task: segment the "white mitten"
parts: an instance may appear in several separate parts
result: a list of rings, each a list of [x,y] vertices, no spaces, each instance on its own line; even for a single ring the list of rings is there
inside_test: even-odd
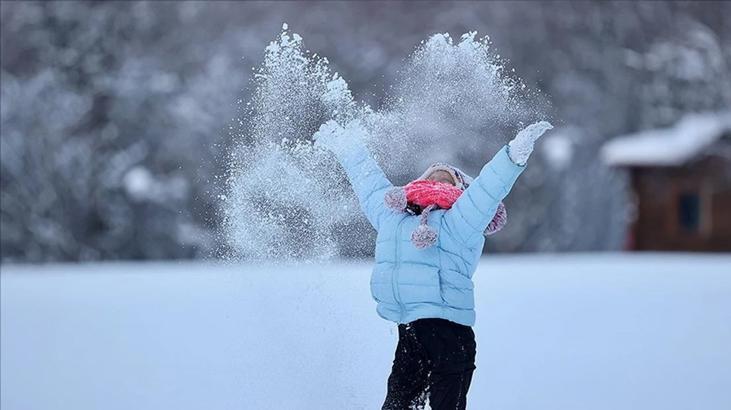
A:
[[[314,145],[329,150],[339,157],[355,149],[364,147],[363,138],[365,131],[358,120],[354,120],[350,122],[343,127],[333,120],[329,120],[320,126],[319,130],[313,135]]]
[[[520,131],[514,139],[510,141],[508,150],[509,156],[514,163],[522,166],[525,165],[529,157],[533,150],[535,141],[547,131],[554,127],[547,121],[541,121],[530,125]]]

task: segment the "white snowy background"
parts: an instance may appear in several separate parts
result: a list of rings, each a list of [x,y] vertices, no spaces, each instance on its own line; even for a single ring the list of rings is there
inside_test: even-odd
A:
[[[271,265],[196,263],[176,263],[2,266],[2,350],[1,407],[7,410],[96,409],[376,409],[381,405],[397,336],[395,326],[377,317],[368,287],[370,264],[353,262],[301,265]],[[477,320],[475,328],[478,346],[477,369],[469,395],[469,408],[504,410],[606,410],[629,409],[686,410],[725,410],[731,407],[731,255],[587,254],[552,256],[486,256],[475,275]]]
[[[432,122],[411,115],[410,137],[421,134],[427,141],[418,148],[423,158],[411,169],[389,168],[389,175],[399,185],[420,174],[429,160],[450,160],[472,175],[525,122],[544,118],[512,118],[505,128],[491,129],[494,104],[485,103],[484,85],[467,94],[471,81],[453,88],[470,68],[457,59],[446,60],[445,72],[434,71],[434,59],[410,66],[404,62],[423,41],[438,33],[450,33],[456,43],[462,34],[477,31],[477,37],[490,36],[492,51],[507,63],[500,65],[508,76],[517,75],[529,89],[538,92],[530,106],[547,115],[556,128],[542,143],[507,203],[511,224],[488,245],[497,252],[622,250],[628,221],[626,175],[602,165],[598,154],[603,144],[617,136],[672,126],[688,113],[727,110],[731,103],[731,32],[725,16],[731,15],[731,2],[314,2],[0,2],[0,197],[0,252],[3,262],[33,262],[189,258],[226,253],[219,231],[223,217],[219,205],[228,185],[222,175],[229,165],[229,154],[235,145],[259,146],[266,142],[240,130],[256,88],[251,86],[264,59],[267,45],[278,38],[283,21],[304,40],[303,50],[328,58],[329,68],[347,81],[354,98],[378,110],[387,106],[410,115],[418,111],[418,102],[431,103]],[[373,248],[365,236],[332,235],[338,255],[367,257]],[[288,94],[276,104],[261,105],[270,109],[290,107],[289,114],[302,116],[302,94]],[[321,121],[310,117],[306,127],[295,127],[298,139],[309,138]],[[327,226],[319,223],[289,231],[295,245],[304,230],[324,231]],[[427,90],[420,86],[436,80],[451,86]],[[364,226],[363,219],[342,223],[347,230]],[[442,100],[468,95],[453,109]],[[282,171],[292,163],[261,170]],[[405,97],[402,102],[388,100],[393,96]],[[294,130],[280,123],[282,131]]]

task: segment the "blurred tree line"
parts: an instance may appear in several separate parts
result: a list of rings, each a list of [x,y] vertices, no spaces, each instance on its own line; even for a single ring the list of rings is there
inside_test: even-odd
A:
[[[487,35],[528,86],[544,92],[557,130],[541,145],[525,178],[507,202],[512,220],[505,232],[487,244],[498,251],[553,251],[617,249],[623,246],[628,208],[623,175],[598,164],[596,151],[607,138],[636,130],[670,124],[685,112],[725,109],[731,105],[731,22],[731,2],[122,2],[59,2],[1,2],[0,250],[3,261],[193,258],[208,255],[219,249],[217,199],[224,186],[220,179],[239,113],[236,106],[249,99],[251,68],[261,62],[264,47],[278,34],[283,22],[303,37],[308,49],[328,57],[335,70],[343,73],[356,97],[378,107],[406,57],[420,41],[437,32],[448,32],[455,36],[474,30]],[[478,169],[481,163],[469,163],[464,167]]]

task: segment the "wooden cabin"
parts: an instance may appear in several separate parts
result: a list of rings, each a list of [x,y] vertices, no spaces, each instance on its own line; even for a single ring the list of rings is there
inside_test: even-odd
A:
[[[630,172],[634,213],[627,248],[633,250],[676,251],[708,251],[731,252],[731,113],[695,114],[684,117],[674,127],[646,131],[613,139],[603,146],[601,156],[609,166],[626,168]]]

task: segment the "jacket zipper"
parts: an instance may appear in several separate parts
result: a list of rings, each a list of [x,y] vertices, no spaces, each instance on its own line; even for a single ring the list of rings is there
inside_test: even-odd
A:
[[[396,262],[394,270],[392,274],[392,290],[395,301],[397,302],[400,308],[399,323],[401,323],[405,312],[405,308],[400,298],[398,287],[398,274],[400,267],[400,255],[401,237],[401,233],[402,223],[407,218],[403,218],[399,223],[397,227],[396,244],[396,251],[395,255],[396,259]]]

